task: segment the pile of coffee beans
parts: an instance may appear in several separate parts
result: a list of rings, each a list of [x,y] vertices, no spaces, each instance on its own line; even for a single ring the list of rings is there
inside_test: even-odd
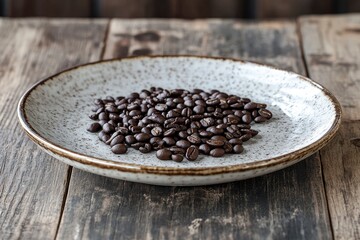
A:
[[[180,89],[167,90],[167,89],[152,87],[148,90],[143,90],[139,93],[135,92],[126,97],[109,97],[94,100],[93,114],[89,116],[94,122],[86,129],[91,132],[98,132],[99,139],[110,146],[113,153],[118,154],[126,154],[128,146],[147,154],[155,149],[157,158],[161,160],[171,160],[180,162],[185,158],[191,161],[196,160],[199,154],[209,155],[213,157],[221,157],[227,153],[241,153],[244,149],[242,144],[259,133],[251,128],[251,122],[259,123],[267,121],[272,117],[272,113],[266,109],[266,104],[253,102],[249,99],[214,90],[207,92],[200,89],[195,89],[191,91]]]

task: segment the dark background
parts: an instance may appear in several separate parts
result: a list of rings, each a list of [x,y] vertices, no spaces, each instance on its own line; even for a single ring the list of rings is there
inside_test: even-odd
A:
[[[38,16],[49,17],[109,17],[132,18],[185,18],[189,19],[196,18],[241,18],[256,19],[279,18],[294,18],[301,15],[312,14],[331,14],[352,12],[356,12],[360,11],[360,0],[0,0],[0,15],[11,17],[34,17]]]

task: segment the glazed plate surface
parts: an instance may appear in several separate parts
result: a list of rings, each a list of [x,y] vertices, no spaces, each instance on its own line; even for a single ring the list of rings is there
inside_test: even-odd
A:
[[[80,169],[102,175],[130,181],[161,185],[203,185],[234,181],[266,174],[291,165],[310,155],[321,148],[333,137],[339,126],[341,114],[340,105],[331,93],[313,81],[297,74],[254,63],[230,59],[184,56],[155,56],[130,58],[99,62],[76,67],[57,74],[39,82],[27,91],[19,102],[18,111],[21,124],[30,138],[49,154],[66,163]],[[221,158],[213,158],[201,154],[196,162],[184,161],[180,163],[172,161],[161,161],[156,158],[155,153],[143,154],[133,149],[129,149],[128,154],[116,155],[111,152],[110,147],[99,141],[97,135],[86,131],[87,126],[93,121],[88,118],[94,99],[109,96],[126,96],[130,93],[150,88],[152,86],[167,88],[182,88],[187,89],[200,88],[204,90],[218,89],[228,93],[250,98],[254,101],[268,104],[268,108],[274,115],[270,121],[260,124],[253,124],[252,128],[259,131],[258,135],[244,144],[245,151],[241,154],[228,154]]]

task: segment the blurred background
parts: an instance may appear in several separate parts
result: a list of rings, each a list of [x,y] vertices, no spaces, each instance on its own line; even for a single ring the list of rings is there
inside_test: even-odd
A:
[[[360,0],[0,0],[0,15],[10,17],[35,17],[39,16],[46,17],[108,17],[131,18],[184,18],[188,19],[199,18],[243,18],[252,19],[285,18],[293,18],[307,14],[334,14],[360,11]]]

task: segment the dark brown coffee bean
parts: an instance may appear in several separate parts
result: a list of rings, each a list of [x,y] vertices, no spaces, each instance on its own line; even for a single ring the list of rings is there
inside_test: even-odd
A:
[[[125,144],[117,144],[111,147],[111,151],[116,154],[123,154],[127,152],[127,148]]]
[[[215,106],[219,104],[220,102],[220,100],[216,98],[214,99],[208,99],[206,102],[207,105],[211,106]]]
[[[154,136],[161,136],[163,132],[163,129],[160,127],[155,127],[151,129],[151,134]]]
[[[139,150],[140,147],[144,147],[145,145],[145,143],[141,142],[136,142],[138,143],[134,143],[130,145],[131,147],[137,150]]]
[[[179,147],[173,146],[168,149],[174,154],[185,154],[186,150],[185,152],[185,149]]]
[[[174,110],[170,110],[166,115],[166,118],[173,118],[181,116],[181,111],[180,113],[179,109],[172,109]]]
[[[141,132],[149,134],[151,134],[151,132],[152,128],[148,127],[143,127],[141,130]]]
[[[243,111],[238,110],[236,111],[234,111],[234,115],[239,117],[242,118],[242,116],[245,114],[241,112]]]
[[[194,129],[198,129],[202,127],[201,123],[197,121],[195,121],[191,123],[190,126],[190,127]]]
[[[173,136],[176,132],[175,128],[171,128],[169,129],[164,132],[164,136],[166,137]]]
[[[229,132],[225,132],[224,134],[226,138],[226,139],[230,140],[230,139],[234,138],[234,134]]]
[[[112,140],[110,139],[108,139],[112,141],[110,142],[110,146],[113,146],[117,144],[123,143],[125,138],[123,137],[125,136],[119,135],[114,138]]]
[[[223,133],[225,131],[221,128],[217,128],[214,126],[212,126],[206,129],[206,130],[216,135],[219,135]]]
[[[214,147],[219,147],[223,146],[225,142],[221,140],[217,140],[212,139],[208,140],[207,139],[206,143],[211,146]]]
[[[136,141],[135,137],[132,135],[129,135],[125,136],[125,142],[130,145],[135,143]]]
[[[208,131],[202,131],[198,133],[200,134],[199,135],[202,137],[212,137],[213,135],[214,134]]]
[[[244,150],[243,146],[241,145],[235,145],[233,148],[233,152],[235,153],[239,153],[238,154],[243,152]]]
[[[152,136],[150,134],[144,133],[137,133],[139,134],[135,134],[134,136],[137,141],[141,142],[145,142],[149,140]]]
[[[194,128],[190,128],[188,129],[187,130],[187,134],[190,135],[195,134],[193,133],[198,133],[198,129]]]
[[[209,117],[207,118],[203,118],[205,119],[200,120],[201,125],[206,128],[211,126],[214,125],[215,121],[213,118]]]
[[[227,138],[221,135],[214,135],[216,136],[212,136],[211,139],[214,140],[219,140],[225,142],[227,141]]]
[[[234,145],[241,145],[243,143],[241,139],[239,138],[232,138],[234,139],[230,139],[229,142],[230,143]]]
[[[258,111],[257,110],[253,110],[251,113],[252,117],[255,118],[258,116],[259,116]]]
[[[262,103],[257,103],[257,107],[258,109],[262,108],[266,108],[268,106],[266,104]]]
[[[223,119],[223,122],[227,124],[238,124],[240,120],[240,118],[234,115],[228,115],[227,117]]]
[[[261,109],[258,110],[259,115],[263,117],[268,119],[272,118],[272,114],[269,110],[261,108]]]
[[[120,111],[116,108],[118,107],[112,106],[107,106],[105,109],[106,111],[112,113],[116,113]]]
[[[249,102],[245,104],[244,107],[245,110],[253,110],[257,108],[257,103],[253,102]]]
[[[201,144],[199,147],[200,152],[201,152],[206,155],[208,155],[210,153],[211,149],[211,148],[208,144],[204,143],[206,144]]]
[[[152,149],[152,145],[148,143],[144,143],[146,144],[143,146],[139,147],[139,151],[143,153],[149,153]]]
[[[93,120],[98,120],[98,115],[96,114],[92,114],[88,116],[90,117],[89,118]]]
[[[182,162],[184,157],[181,155],[179,154],[175,154],[171,156],[171,159],[177,162]]]
[[[234,109],[241,109],[245,106],[244,105],[243,103],[233,103],[235,104],[231,104],[230,107]]]
[[[92,123],[87,129],[87,131],[92,132],[97,132],[101,130],[102,128],[100,124],[96,122],[94,123]]]
[[[107,113],[103,112],[99,114],[98,117],[99,120],[109,120],[109,117]]]
[[[164,137],[162,140],[164,141],[166,146],[172,146],[176,144],[176,142],[173,138],[169,137]]]
[[[251,137],[252,139],[252,135],[248,133],[246,134],[241,136],[240,139],[244,142],[248,141]]]
[[[206,111],[205,110],[204,106],[198,105],[194,107],[193,110],[196,114],[202,114]],[[198,101],[200,101],[199,99]]]
[[[257,116],[254,120],[254,122],[259,123],[265,122],[267,119],[266,118],[261,116]]]
[[[129,116],[135,117],[133,116],[141,115],[141,111],[137,110],[132,110],[129,112]]]
[[[192,145],[193,146],[188,147],[186,151],[185,156],[189,161],[195,161],[197,158],[199,154],[199,151],[197,147]]]
[[[181,147],[179,148],[187,149],[191,144],[189,141],[185,140],[180,140],[176,142],[176,146]]]
[[[187,139],[190,143],[195,144],[200,144],[201,142],[201,140],[199,136],[195,134],[193,134],[189,136],[188,135]]]
[[[186,131],[180,131],[178,134],[179,137],[183,139],[187,138],[188,135]]]
[[[184,103],[185,106],[190,107],[194,107],[195,105],[194,101],[192,100],[186,100]]]
[[[161,124],[163,124],[165,121],[166,120],[165,117],[160,114],[154,114],[150,116],[149,115],[148,119],[154,122]]]
[[[139,104],[135,103],[131,103],[127,105],[127,110],[131,111],[132,110],[140,110],[141,108]]]
[[[115,130],[114,126],[108,123],[107,123],[103,125],[103,131],[106,133],[111,133],[115,131]]]
[[[251,129],[241,129],[241,133],[246,134],[251,134],[251,136],[256,136],[258,133],[258,131]]]
[[[170,150],[166,149],[161,149],[157,151],[156,154],[157,158],[161,160],[171,160],[171,155],[172,155]]]
[[[212,149],[210,152],[210,156],[215,157],[220,157],[224,156],[225,152],[226,151],[222,148],[214,148],[216,149]]]
[[[243,114],[242,120],[244,123],[249,124],[251,123],[252,119],[250,114],[245,114],[244,116]]]
[[[223,148],[225,152],[225,153],[229,153],[233,152],[233,148],[232,144],[228,143],[230,142],[225,142],[224,146],[223,147]]]
[[[155,107],[156,110],[162,112],[167,110],[168,106],[166,104],[162,104],[158,103]]]

